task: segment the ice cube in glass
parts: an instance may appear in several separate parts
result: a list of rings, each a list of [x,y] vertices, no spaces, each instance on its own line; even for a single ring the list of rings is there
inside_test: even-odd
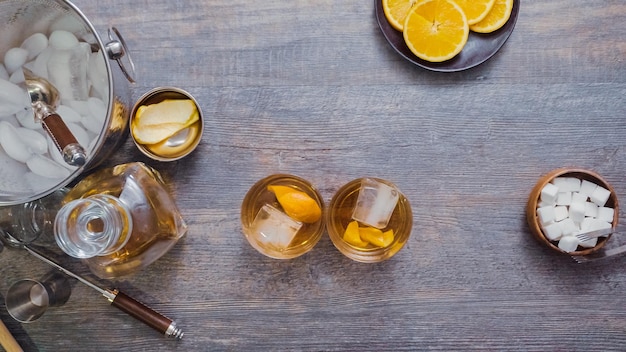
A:
[[[259,242],[279,248],[287,248],[301,227],[302,223],[293,219],[286,214],[269,204],[265,204],[258,212],[250,228],[250,232],[258,238]]]
[[[370,178],[364,178],[361,182],[361,186],[355,207],[352,215],[352,219],[356,220],[366,225],[381,229],[386,227],[396,206],[399,199],[399,192],[396,188],[389,185]]]

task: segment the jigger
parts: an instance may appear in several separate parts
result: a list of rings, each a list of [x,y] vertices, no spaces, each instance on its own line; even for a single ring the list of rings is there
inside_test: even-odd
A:
[[[26,279],[20,280],[11,285],[7,293],[5,300],[7,310],[14,319],[22,323],[27,323],[35,321],[41,317],[49,307],[53,307],[60,306],[66,303],[71,294],[71,287],[67,277],[60,272],[55,270],[48,273],[39,280]]]
[[[23,68],[26,87],[29,93],[36,121],[41,122],[44,129],[49,135],[67,163],[74,166],[83,166],[86,162],[86,153],[84,148],[78,142],[61,117],[55,111],[59,101],[59,94],[55,86],[45,79],[37,76],[28,69]]]

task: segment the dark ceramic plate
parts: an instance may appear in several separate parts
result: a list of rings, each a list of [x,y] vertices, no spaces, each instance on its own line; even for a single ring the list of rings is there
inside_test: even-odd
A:
[[[453,58],[444,62],[436,63],[426,61],[419,58],[412,53],[405,43],[402,33],[394,29],[388,22],[385,16],[382,5],[382,0],[375,0],[375,10],[378,23],[386,39],[397,52],[409,61],[419,66],[433,71],[444,72],[452,72],[465,70],[476,66],[484,62],[490,58],[502,47],[509,37],[513,30],[518,16],[520,0],[514,0],[512,12],[508,21],[503,27],[494,32],[486,34],[475,33],[470,31],[469,37],[465,46],[461,52]]]

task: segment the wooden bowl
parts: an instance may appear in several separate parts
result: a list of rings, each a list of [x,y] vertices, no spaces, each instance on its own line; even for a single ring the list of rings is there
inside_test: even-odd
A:
[[[547,246],[559,252],[571,255],[586,255],[594,252],[603,247],[612,235],[598,238],[597,246],[590,248],[583,248],[579,246],[577,250],[573,252],[565,252],[558,247],[558,242],[551,241],[543,234],[537,214],[537,209],[542,189],[556,177],[573,177],[592,182],[609,190],[610,194],[605,206],[610,207],[614,209],[614,214],[612,226],[615,230],[618,222],[618,200],[614,188],[598,174],[592,171],[578,168],[561,168],[552,171],[541,177],[536,185],[531,191],[526,209],[526,215],[528,224],[532,233],[537,240]]]

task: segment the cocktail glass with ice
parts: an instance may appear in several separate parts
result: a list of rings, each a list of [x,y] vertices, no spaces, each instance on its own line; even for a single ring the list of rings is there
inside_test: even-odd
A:
[[[241,208],[241,219],[243,232],[250,245],[262,254],[275,259],[291,259],[309,252],[318,242],[324,232],[324,204],[321,196],[311,183],[297,176],[284,174],[274,174],[260,180],[250,188],[243,200]],[[291,208],[285,207],[291,204]]]
[[[412,229],[412,211],[409,201],[399,189],[391,182],[377,178],[360,178],[347,183],[338,190],[333,197],[328,208],[326,224],[330,238],[337,249],[346,256],[356,261],[368,263],[374,263],[389,259],[402,249],[409,237]]]

